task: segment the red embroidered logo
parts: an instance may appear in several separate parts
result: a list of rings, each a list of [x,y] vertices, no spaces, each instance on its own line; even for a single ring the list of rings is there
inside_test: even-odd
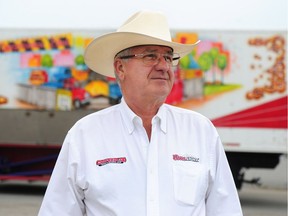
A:
[[[126,157],[121,157],[119,158],[108,158],[100,160],[98,160],[96,161],[96,165],[101,166],[111,163],[115,163],[120,164],[121,162],[121,164],[126,162],[127,161]]]
[[[173,156],[173,160],[178,161],[186,161],[199,162],[199,158],[196,158],[192,156],[181,156],[177,154],[174,154]]]

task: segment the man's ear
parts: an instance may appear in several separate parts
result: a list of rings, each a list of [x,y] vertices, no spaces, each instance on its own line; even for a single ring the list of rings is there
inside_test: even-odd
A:
[[[124,68],[125,68],[122,61],[120,59],[116,59],[114,62],[114,66],[115,72],[120,80],[123,80],[124,78]]]

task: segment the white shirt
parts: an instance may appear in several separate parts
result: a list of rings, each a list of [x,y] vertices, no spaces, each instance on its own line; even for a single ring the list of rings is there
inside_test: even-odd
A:
[[[142,120],[131,111],[124,100],[119,104],[89,115],[78,121],[70,130],[65,139],[40,209],[39,216],[78,216],[83,215],[92,216],[243,216],[237,192],[221,142],[215,128],[207,118],[195,112],[164,104],[152,120],[152,132],[150,142],[142,124]]]

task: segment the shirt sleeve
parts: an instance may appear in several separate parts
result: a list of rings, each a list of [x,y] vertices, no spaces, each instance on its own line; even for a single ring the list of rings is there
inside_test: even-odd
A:
[[[79,164],[77,160],[76,150],[71,145],[71,134],[68,133],[65,139],[53,171],[39,211],[38,216],[53,216],[57,215],[66,216],[77,216],[84,215],[85,211],[83,200],[84,200],[84,189],[79,186],[78,182],[78,178]]]
[[[242,212],[238,194],[228,162],[225,153],[224,149],[220,140],[218,134],[215,139],[216,139],[215,145],[211,149],[210,156],[211,160],[210,164],[212,168],[210,171],[209,182],[209,187],[206,199],[206,208],[207,216],[243,216]]]

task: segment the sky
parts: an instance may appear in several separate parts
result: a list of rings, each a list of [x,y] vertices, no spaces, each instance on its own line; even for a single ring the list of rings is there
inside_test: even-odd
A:
[[[171,28],[184,30],[189,29],[201,30],[205,29],[212,30],[218,29],[225,30],[287,30],[288,16],[288,11],[287,0],[243,0],[239,1],[231,0],[203,0],[199,1],[191,0],[109,0],[102,1],[96,0],[24,0],[0,0],[0,28],[57,28],[61,29],[66,28],[89,29],[116,29],[131,15],[140,10],[156,10],[161,11],[166,15]]]

